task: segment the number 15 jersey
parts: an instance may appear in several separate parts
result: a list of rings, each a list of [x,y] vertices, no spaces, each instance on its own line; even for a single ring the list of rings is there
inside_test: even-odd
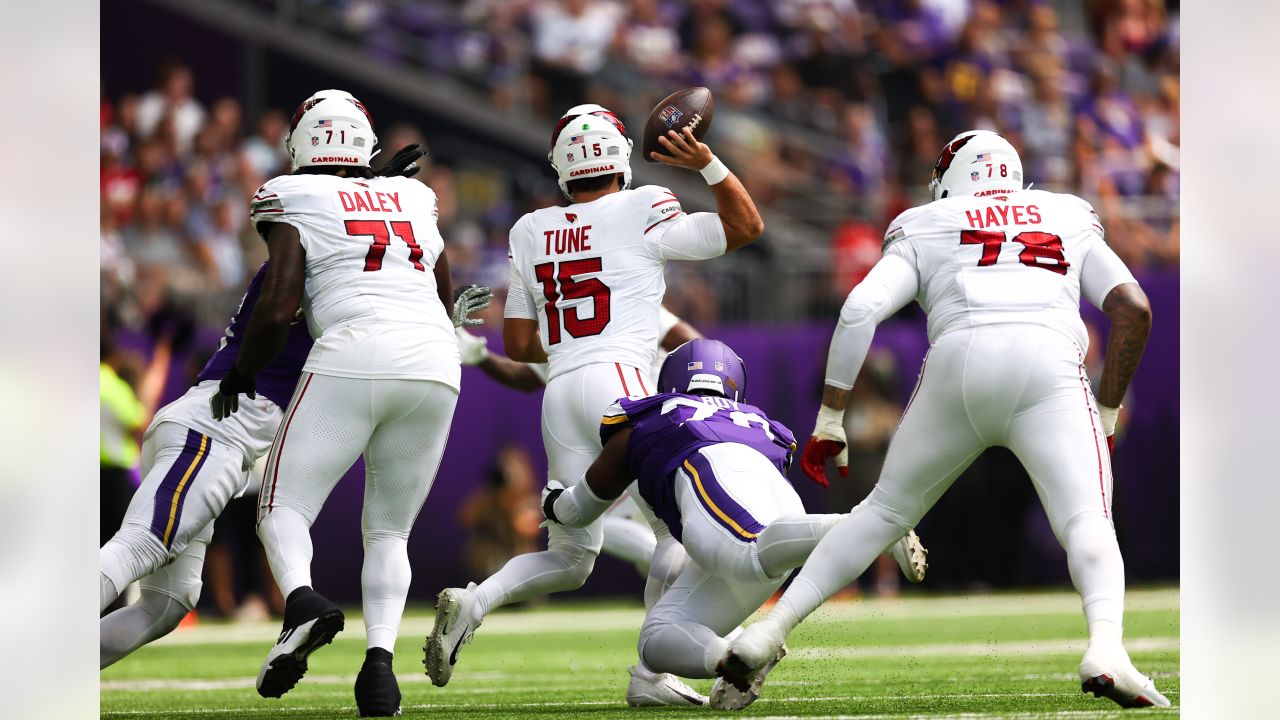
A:
[[[510,277],[505,317],[538,320],[543,347],[548,356],[548,379],[592,363],[623,363],[647,372],[653,363],[659,339],[659,309],[665,293],[664,267],[667,259],[704,260],[724,254],[727,242],[718,216],[711,213],[684,214],[676,196],[664,187],[645,186],[608,194],[593,201],[537,210],[522,217],[510,231]]]
[[[306,273],[302,308],[315,341],[304,367],[305,372],[355,378],[432,379],[458,389],[460,378],[459,357],[452,322],[438,295],[434,267],[445,247],[436,223],[436,198],[433,191],[422,183],[406,178],[347,178],[330,175],[291,175],[272,178],[257,191],[251,203],[251,221],[265,234],[263,223],[284,222],[297,228],[305,253]]]

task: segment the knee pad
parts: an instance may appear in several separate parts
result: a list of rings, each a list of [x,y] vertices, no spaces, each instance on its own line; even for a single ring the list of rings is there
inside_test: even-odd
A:
[[[884,522],[902,530],[902,535],[916,526],[921,518],[908,515],[914,515],[891,506],[886,502],[883,493],[878,494],[873,490],[872,494],[867,497],[863,502],[853,508],[851,513],[864,512],[872,512]]]
[[[194,606],[199,596],[200,586],[198,583],[195,588],[191,589],[191,594],[185,598],[179,598],[152,588],[143,588],[138,604],[153,618],[152,631],[155,637],[160,637],[174,630]]]
[[[119,592],[123,593],[125,587],[157,570],[171,560],[172,556],[156,536],[145,528],[129,525],[125,525],[100,549],[100,571],[108,577]]]
[[[1116,551],[1118,547],[1113,524],[1110,519],[1098,512],[1081,512],[1069,519],[1060,534],[1060,540],[1071,561],[1092,564]]]

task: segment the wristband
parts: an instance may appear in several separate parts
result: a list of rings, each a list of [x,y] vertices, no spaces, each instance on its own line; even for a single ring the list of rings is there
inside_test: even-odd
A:
[[[821,404],[815,425],[814,436],[820,439],[831,439],[845,442],[843,424],[844,411],[834,409]]]
[[[717,157],[714,155],[712,161],[706,166],[699,171],[708,185],[714,185],[718,184],[726,179],[730,173],[726,165]]]
[[[1104,434],[1108,437],[1114,434],[1120,409],[1120,407],[1112,408],[1098,404],[1098,410]]]

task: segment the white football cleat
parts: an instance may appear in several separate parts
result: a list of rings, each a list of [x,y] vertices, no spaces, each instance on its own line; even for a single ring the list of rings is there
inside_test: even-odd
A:
[[[1126,708],[1154,707],[1171,707],[1170,701],[1157,690],[1152,680],[1141,674],[1133,665],[1123,650],[1097,650],[1090,645],[1079,667],[1082,691],[1091,693],[1096,697],[1105,697]]]
[[[435,686],[442,687],[449,682],[461,648],[472,640],[474,632],[481,624],[483,617],[476,618],[475,583],[471,583],[465,588],[449,588],[439,593],[436,605],[437,612],[433,628],[425,643],[424,668]]]
[[[924,579],[928,566],[926,561],[928,552],[924,547],[914,530],[909,530],[901,539],[889,547],[889,553],[899,565],[904,575],[910,582],[917,583]]]
[[[719,678],[713,687],[710,697],[710,705],[715,709],[735,710],[747,707],[760,697],[762,686],[766,676],[786,654],[785,632],[767,618],[748,627],[730,642],[728,650],[716,667]]]
[[[675,676],[667,673],[655,673],[638,664],[629,668],[631,679],[627,690],[626,703],[632,707],[673,706],[699,706],[708,703],[708,698],[697,692]]]

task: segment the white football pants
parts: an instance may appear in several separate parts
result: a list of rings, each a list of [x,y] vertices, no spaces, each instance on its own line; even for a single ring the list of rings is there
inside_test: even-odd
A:
[[[606,409],[621,397],[649,395],[651,385],[647,374],[634,367],[617,363],[595,363],[558,375],[547,384],[543,397],[541,423],[544,445],[548,461],[548,479],[570,487],[581,480],[602,449],[599,432],[600,421]],[[478,608],[482,615],[503,605],[550,593],[572,590],[581,586],[589,576],[604,542],[605,521],[599,520],[584,528],[569,528],[554,523],[549,527],[548,548],[544,551],[525,554],[512,559],[503,568],[480,584],[477,590]],[[636,562],[639,558],[630,553],[629,561]]]
[[[444,451],[458,395],[452,387],[430,380],[362,379],[303,373],[270,453],[260,496],[258,534],[264,545],[273,574],[285,598],[296,588],[311,585],[312,546],[309,529],[334,486],[363,453],[365,462],[365,492],[362,513],[362,532],[365,558],[361,578],[364,615],[369,646],[393,650],[411,577],[407,551],[408,534],[431,488]]]
[[[783,622],[791,626],[863,572],[877,555],[916,524],[971,462],[989,446],[1008,447],[1023,464],[1048,515],[1052,529],[1067,552],[1072,578],[1082,595],[1091,633],[1096,620],[1120,624],[1124,589],[1123,566],[1111,521],[1112,475],[1107,447],[1079,346],[1065,335],[1041,326],[1010,323],[949,331],[937,339],[926,357],[918,385],[890,445],[878,483],[869,496],[822,540],[775,610]]]
[[[691,560],[646,616],[638,644],[639,655],[650,670],[694,678],[711,678],[729,642],[724,638],[758,609],[784,581],[789,570],[800,565],[824,535],[843,515],[806,515],[801,501],[792,486],[764,456],[749,447],[731,443],[702,448],[674,474],[676,497],[680,510],[683,545]]]

